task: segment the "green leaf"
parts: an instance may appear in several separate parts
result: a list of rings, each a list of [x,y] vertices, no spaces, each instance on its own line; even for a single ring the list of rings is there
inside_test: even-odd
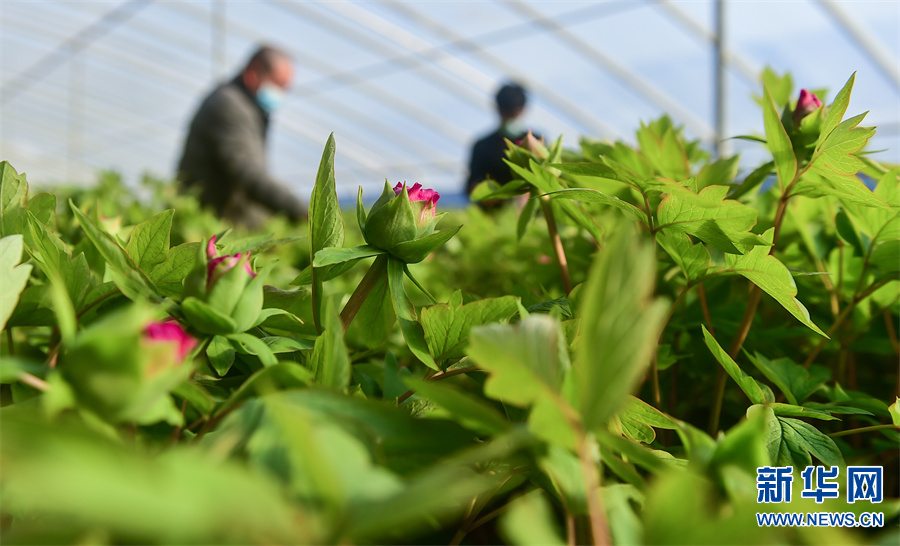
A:
[[[725,259],[728,266],[728,271],[739,274],[752,282],[773,298],[802,323],[815,332],[827,338],[827,336],[810,318],[809,312],[803,304],[796,298],[797,288],[792,275],[785,265],[775,257],[769,254],[769,248],[762,246],[757,246],[744,255],[726,255]]]
[[[349,385],[351,374],[351,368],[350,359],[343,338],[343,329],[341,320],[333,304],[333,300],[327,300],[324,310],[324,330],[316,340],[311,359],[314,364],[316,384],[346,392]]]
[[[604,506],[606,510],[606,516],[610,528],[613,544],[643,544],[643,525],[636,506],[643,506],[644,496],[642,490],[631,484],[613,484],[603,487],[602,492]]]
[[[198,299],[193,297],[188,297],[182,303],[182,310],[190,324],[201,332],[208,334],[229,334],[236,331],[236,326],[234,320],[229,316],[225,315]]]
[[[570,367],[566,340],[558,321],[546,315],[532,315],[518,323],[509,325],[487,325],[471,329],[469,346],[467,352],[471,359],[490,374],[484,386],[486,396],[526,408],[544,397],[561,401],[559,394],[564,378]]]
[[[291,338],[278,336],[268,336],[261,339],[270,349],[274,354],[289,353],[314,349],[314,342],[308,340]]]
[[[197,253],[200,243],[185,243],[177,246],[170,249],[164,261],[152,268],[149,272],[150,279],[159,284],[171,284],[180,285],[195,264]]]
[[[371,289],[366,299],[360,307],[355,318],[347,330],[347,340],[360,340],[367,348],[377,348],[384,344],[392,332],[396,318],[391,299],[387,275],[382,272]],[[387,256],[376,258],[376,260],[388,260]]]
[[[567,543],[562,537],[555,521],[555,515],[543,491],[535,490],[512,501],[509,508],[500,520],[500,530],[508,543],[523,546],[536,546],[540,545],[561,546]]]
[[[174,209],[169,209],[150,218],[140,223],[134,228],[126,248],[127,253],[138,267],[148,273],[156,266],[165,262],[169,251],[170,235],[174,213]]]
[[[879,208],[891,213],[889,206],[869,189],[856,175],[842,175],[826,169],[819,169],[814,167],[804,175],[792,191],[792,195],[801,195],[812,198],[826,196],[833,196],[839,198],[844,205],[861,205],[865,207]]]
[[[148,286],[149,280],[145,278],[123,247],[106,232],[99,228],[70,200],[69,205],[88,238],[92,243],[111,269],[119,275],[112,279],[127,297],[133,300],[140,297],[146,297],[152,294],[152,290]]]
[[[386,251],[367,245],[348,248],[344,248],[330,247],[319,250],[316,254],[314,259],[313,266],[317,268],[341,263],[353,260],[357,260],[384,254]]]
[[[56,225],[56,211],[57,199],[55,195],[48,193],[39,193],[29,199],[25,205],[25,210],[31,213],[43,224],[49,228],[53,229]]]
[[[228,334],[225,337],[232,342],[232,346],[239,352],[243,354],[251,354],[257,356],[264,367],[268,367],[277,364],[277,358],[269,346],[261,339],[250,334],[241,332]]]
[[[827,110],[827,114],[823,123],[817,143],[817,148],[840,124],[847,109],[848,108],[856,73],[854,72],[836,96],[834,100]]]
[[[791,404],[773,403],[768,406],[774,411],[775,415],[783,417],[791,417],[810,418],[822,420],[840,420],[826,411],[819,410]]]
[[[207,348],[206,354],[212,367],[220,377],[224,377],[228,372],[234,362],[236,352],[225,337],[220,335],[217,335],[212,338]]]
[[[709,203],[713,206],[698,206],[700,202],[686,198],[683,194],[670,193],[660,202],[657,212],[657,231],[675,231],[689,234],[698,238],[718,249],[731,254],[740,254],[743,247],[765,244],[762,239],[749,231],[756,224],[757,216],[756,210],[735,200],[725,199],[728,188],[723,186],[710,186],[702,190],[697,196]]]
[[[215,408],[216,402],[208,391],[196,383],[190,380],[181,382],[172,392],[176,395],[186,400],[204,417],[209,417]]]
[[[510,427],[509,423],[499,412],[479,398],[465,393],[453,387],[437,382],[408,377],[403,380],[407,386],[415,391],[417,395],[426,398],[445,410],[451,418],[463,426],[481,434],[490,436],[502,433]]]
[[[708,272],[711,262],[711,255],[705,246],[701,244],[693,244],[687,234],[674,231],[670,233],[661,232],[657,236],[657,241],[660,245],[670,256],[682,271],[689,282],[702,278]]]
[[[748,416],[752,416],[758,412],[763,412],[766,420],[766,447],[773,465],[791,465],[802,468],[812,464],[811,455],[815,457],[824,464],[829,466],[844,465],[844,461],[840,451],[835,444],[833,440],[806,422],[791,418],[776,416],[772,408],[764,406],[753,406],[748,411]]]
[[[510,296],[478,300],[463,306],[461,291],[455,291],[447,304],[439,304],[423,309],[421,313],[421,322],[428,347],[436,362],[462,357],[468,341],[469,331],[475,326],[508,320],[517,312],[516,297]]]
[[[854,155],[865,147],[868,141],[875,132],[873,128],[857,126],[865,118],[866,112],[843,121],[825,138],[817,148],[810,162],[812,168],[822,173],[835,173],[839,175],[850,176],[854,175],[865,167],[864,163]]]
[[[30,234],[30,252],[47,276],[62,272],[64,265],[71,257],[71,249],[60,239],[58,235],[52,232],[33,215],[27,214],[27,222]]]
[[[766,66],[760,75],[764,88],[770,92],[776,106],[786,106],[791,99],[793,90],[793,80],[791,75],[788,71],[781,77],[768,66]],[[758,101],[761,102],[761,97],[755,96]]]
[[[566,187],[558,178],[542,166],[531,159],[529,161],[530,170],[521,167],[507,160],[504,161],[514,173],[536,188],[542,193],[548,193],[563,189]]]
[[[764,404],[774,402],[774,398],[754,379],[743,372],[737,364],[722,348],[703,324],[702,328],[705,342],[715,358],[741,389],[754,404]]]
[[[404,263],[394,258],[388,260],[387,276],[395,313],[400,322],[401,330],[406,342],[413,354],[429,367],[435,370],[440,370],[429,352],[422,326],[416,319],[415,310],[406,293],[403,282],[405,276]]]
[[[231,255],[239,253],[259,252],[275,246],[297,241],[307,238],[302,235],[283,237],[275,239],[271,233],[268,233],[236,240],[232,240],[222,245],[218,255]]]
[[[17,233],[17,224],[20,220],[21,210],[25,205],[28,191],[28,186],[24,173],[18,174],[8,161],[1,161],[0,166],[0,236],[5,236]]]
[[[170,449],[151,457],[130,445],[86,431],[84,426],[56,426],[30,418],[5,416],[0,443],[4,468],[10,474],[4,476],[4,506],[26,507],[36,523],[58,518],[73,522],[71,540],[88,528],[129,538],[137,543],[206,544],[226,542],[251,543],[263,536],[274,542],[285,543],[316,542],[309,528],[295,519],[296,510],[284,497],[281,485],[268,475],[225,459],[211,465],[208,455],[194,448]],[[44,527],[36,536],[57,536]]]
[[[701,169],[696,178],[696,186],[698,190],[714,185],[725,186],[730,186],[736,178],[739,170],[740,156],[732,156],[732,157],[721,159],[705,166]]]
[[[593,203],[599,203],[615,207],[625,212],[631,216],[645,223],[648,222],[646,213],[637,207],[617,197],[613,196],[607,195],[597,190],[586,188],[568,188],[547,193],[552,199],[567,199]]]
[[[765,376],[769,380],[779,388],[791,404],[797,405],[803,402],[829,379],[831,374],[826,368],[814,365],[807,369],[787,358],[781,358],[770,360],[757,352],[754,356],[748,355],[751,361]]]
[[[20,295],[25,288],[33,266],[26,264],[20,265],[24,244],[22,235],[10,235],[0,239],[0,276],[3,280],[3,288],[0,294],[0,332],[5,329],[7,321],[16,307]]]
[[[656,438],[653,428],[660,428],[673,430],[677,429],[677,424],[673,419],[638,398],[629,395],[623,407],[616,415],[623,428],[624,435],[633,440],[649,444]]]
[[[334,168],[335,143],[333,134],[330,134],[326,143],[319,166],[315,184],[310,198],[309,213],[310,239],[312,255],[324,248],[331,247],[341,247],[344,240],[344,226],[336,191]]]
[[[641,151],[657,172],[663,176],[675,181],[681,181],[687,179],[690,175],[690,167],[687,156],[674,128],[670,125],[659,135],[652,125],[647,127],[642,123],[641,128],[637,133],[637,137]]]
[[[794,154],[791,142],[783,125],[772,96],[766,88],[763,103],[764,123],[767,140],[767,145],[773,155],[780,186],[783,190],[794,181],[797,171],[797,160]]]
[[[333,132],[327,140],[319,166],[315,184],[310,198],[309,211],[310,241],[310,261],[314,263],[316,253],[323,248],[334,247],[342,247],[344,240],[344,225],[339,203],[337,198],[334,168],[335,142]],[[324,277],[312,267],[312,302],[314,321],[317,330],[321,331],[321,319]]]
[[[895,397],[894,403],[889,406],[889,412],[891,416],[892,424],[895,426],[900,426],[900,397]]]
[[[602,427],[626,399],[645,372],[658,340],[659,330],[668,305],[664,300],[653,298],[655,270],[655,249],[628,230],[621,230],[598,252],[579,300],[578,308],[581,319],[581,331],[576,343],[576,360],[572,371],[570,400],[579,411],[587,429],[592,430]]]

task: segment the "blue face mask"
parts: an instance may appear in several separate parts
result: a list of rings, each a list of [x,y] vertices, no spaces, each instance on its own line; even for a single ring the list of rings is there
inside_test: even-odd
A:
[[[512,138],[523,134],[527,132],[527,126],[519,120],[515,119],[509,121],[502,125],[501,130],[505,136]]]
[[[284,93],[282,89],[276,85],[271,83],[264,83],[258,89],[255,97],[257,102],[264,111],[271,113],[279,107],[283,103],[284,97]]]

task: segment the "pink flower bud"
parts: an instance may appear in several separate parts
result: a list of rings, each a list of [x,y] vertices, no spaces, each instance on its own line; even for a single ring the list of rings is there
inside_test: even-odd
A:
[[[795,125],[799,125],[802,119],[823,105],[822,103],[815,94],[810,93],[805,89],[801,89],[800,95],[795,109],[793,113],[793,120]]]
[[[540,160],[545,160],[549,155],[549,150],[543,142],[543,139],[537,139],[533,134],[531,130],[529,130],[525,138],[521,141],[517,145],[526,149],[531,152],[534,156]]]
[[[436,213],[436,206],[440,196],[438,192],[432,189],[423,189],[421,184],[417,183],[407,190],[410,202],[425,202],[419,220],[420,222],[428,218],[433,218]],[[393,189],[396,196],[402,194],[403,184],[398,182]]]
[[[215,246],[216,235],[213,235],[210,239],[207,246],[206,252],[208,260],[215,257],[217,253],[217,250]]]
[[[168,343],[173,344],[176,348],[178,362],[183,361],[186,357],[197,345],[197,340],[188,334],[181,325],[175,320],[171,318],[161,322],[152,322],[145,327],[144,336],[144,340],[151,343]]]
[[[217,250],[215,246],[216,235],[211,237],[207,247],[206,252],[208,260],[207,265],[207,289],[210,289],[221,276],[234,267],[240,261],[242,254],[238,253],[233,255],[229,255],[216,257]],[[247,252],[247,259],[244,263],[244,267],[246,271],[252,278],[256,276],[249,264],[249,252]]]

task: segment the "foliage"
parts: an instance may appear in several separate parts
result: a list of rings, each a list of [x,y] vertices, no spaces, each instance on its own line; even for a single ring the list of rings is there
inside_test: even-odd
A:
[[[900,170],[881,165],[861,153],[874,130],[860,126],[862,116],[846,117],[853,77],[828,106],[794,122],[790,79],[767,71],[761,103],[765,145],[773,158],[737,182],[739,157],[712,159],[667,117],[641,124],[634,146],[582,138],[579,151],[529,138],[507,154],[516,179],[503,187],[485,181],[474,194],[482,200],[517,198],[505,207],[448,212],[437,230],[436,198],[426,190],[390,187],[368,213],[360,203],[348,223],[336,198],[334,136],[327,139],[310,204],[309,225],[293,226],[275,217],[262,233],[227,228],[166,181],[147,180],[140,200],[109,173],[96,188],[35,193],[9,163],[0,164],[1,359],[0,530],[8,543],[565,543],[833,543],[890,540],[879,530],[757,527],[755,468],[767,465],[882,465],[887,501],[878,508],[896,523],[898,505],[897,323],[900,294]],[[174,344],[147,337],[147,325],[173,319],[199,342],[185,357]],[[800,502],[799,511],[865,511],[864,503],[811,505]]]

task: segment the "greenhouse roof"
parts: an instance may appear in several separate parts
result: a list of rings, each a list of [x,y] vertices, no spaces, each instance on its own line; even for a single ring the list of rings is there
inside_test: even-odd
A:
[[[308,197],[325,140],[333,131],[337,142],[336,179],[343,199],[362,185],[371,198],[387,179],[421,182],[449,196],[462,193],[470,144],[497,124],[492,95],[503,81],[517,80],[530,90],[526,123],[551,139],[563,134],[567,146],[577,146],[579,135],[631,141],[638,124],[667,112],[692,137],[702,139],[711,150],[719,132],[725,137],[762,132],[761,114],[752,96],[760,93],[759,74],[764,67],[793,74],[795,88],[827,89],[827,102],[854,71],[858,75],[849,113],[869,111],[866,123],[880,127],[870,147],[889,150],[879,156],[885,161],[900,162],[900,2],[866,1],[727,2],[723,3],[724,115],[719,126],[716,119],[716,2],[532,2],[516,1],[420,2],[36,1],[0,2],[0,155],[38,184],[93,181],[99,169],[119,170],[131,184],[143,173],[172,177],[192,111],[216,83],[232,76],[259,42],[284,47],[296,59],[296,77],[285,107],[274,116],[269,142],[271,170],[300,196]],[[726,140],[726,151],[754,155],[760,144]]]

